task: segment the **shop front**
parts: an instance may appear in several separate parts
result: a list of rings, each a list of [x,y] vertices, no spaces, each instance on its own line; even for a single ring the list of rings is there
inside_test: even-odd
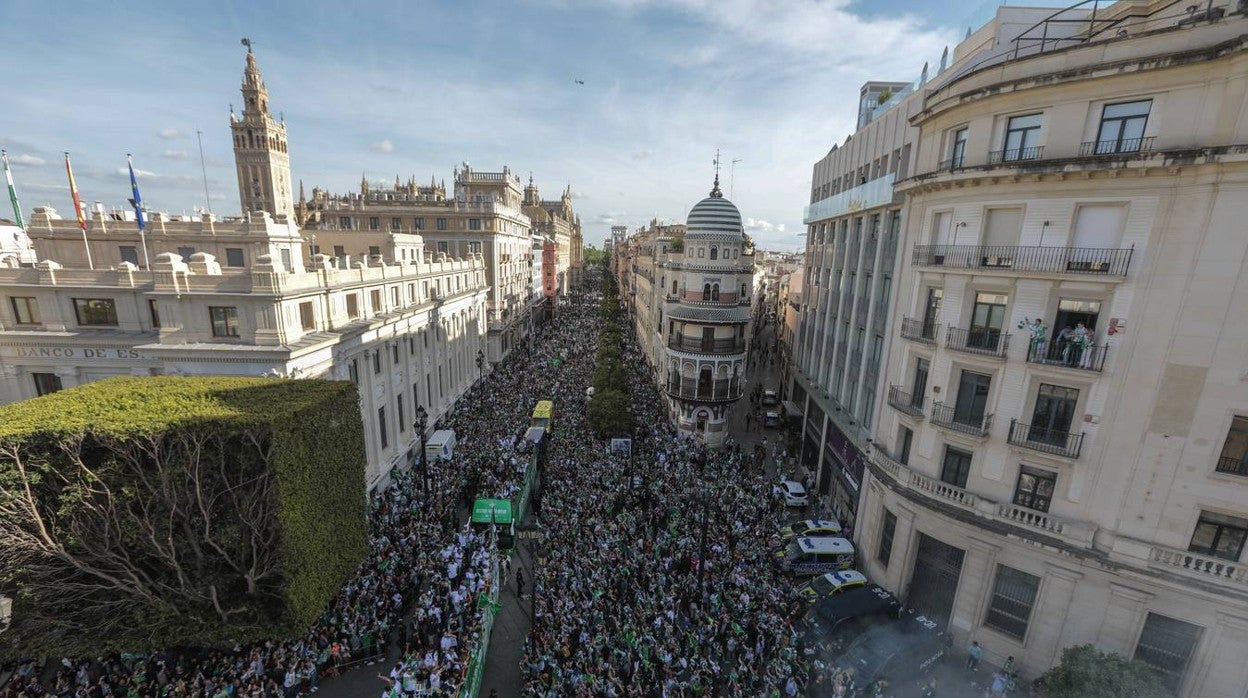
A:
[[[855,521],[866,457],[839,428],[834,421],[829,421],[824,436],[823,461],[821,467],[819,487],[821,492],[827,493],[830,488],[832,494],[832,510],[841,521]]]

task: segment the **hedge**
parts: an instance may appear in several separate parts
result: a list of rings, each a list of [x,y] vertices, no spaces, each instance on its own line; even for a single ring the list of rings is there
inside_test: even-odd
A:
[[[364,445],[355,386],[348,382],[211,377],[125,377],[105,380],[0,408],[0,584],[17,590],[11,629],[0,635],[0,654],[95,655],[102,651],[145,652],[177,646],[220,646],[299,634],[315,623],[367,554],[367,537]],[[54,545],[41,545],[39,531],[47,530]],[[124,583],[132,573],[139,583]]]

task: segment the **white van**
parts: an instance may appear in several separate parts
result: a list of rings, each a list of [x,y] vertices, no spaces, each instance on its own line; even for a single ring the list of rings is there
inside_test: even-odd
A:
[[[450,460],[453,456],[456,443],[456,433],[452,430],[438,430],[429,436],[425,444],[425,455],[427,461]]]
[[[814,575],[851,569],[855,561],[855,551],[852,543],[843,537],[825,537],[819,538],[801,537],[792,541],[784,548],[774,553],[775,560],[784,571],[797,575]]]

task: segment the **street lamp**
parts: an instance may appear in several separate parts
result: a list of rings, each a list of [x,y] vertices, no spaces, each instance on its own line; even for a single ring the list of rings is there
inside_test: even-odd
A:
[[[418,405],[415,412],[415,421],[413,425],[417,432],[420,438],[419,443],[419,456],[420,472],[423,484],[423,491],[427,494],[429,491],[429,479],[425,453],[425,436],[428,420],[428,414],[426,410],[423,406]]]
[[[483,373],[485,362],[485,356],[483,350],[479,349],[476,356],[476,364],[480,372],[480,376],[483,380]]]

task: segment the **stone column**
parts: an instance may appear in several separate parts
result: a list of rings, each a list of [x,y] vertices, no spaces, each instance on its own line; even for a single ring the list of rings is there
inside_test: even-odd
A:
[[[1075,589],[1083,573],[1047,563],[1045,563],[1045,577],[1040,588],[1040,595],[1033,607],[1029,620],[1030,626],[1026,644],[1029,649],[1027,663],[1031,669],[1038,671],[1048,668],[1059,660],[1061,650],[1072,643],[1065,637],[1066,623]]]
[[[1125,656],[1130,656],[1144,619],[1147,603],[1155,595],[1111,582],[1108,602],[1098,638],[1096,644],[1103,650],[1117,652]]]
[[[1248,618],[1228,615],[1219,615],[1215,627],[1205,629],[1187,669],[1184,696],[1206,696],[1222,698],[1242,698],[1244,689],[1248,684],[1248,662],[1244,661],[1248,653]]]
[[[996,558],[1002,547],[976,538],[969,538],[959,580],[957,594],[949,623],[950,629],[958,640],[963,640],[973,635],[975,627],[984,615],[996,574]],[[999,664],[1005,657],[995,658],[991,660]]]

